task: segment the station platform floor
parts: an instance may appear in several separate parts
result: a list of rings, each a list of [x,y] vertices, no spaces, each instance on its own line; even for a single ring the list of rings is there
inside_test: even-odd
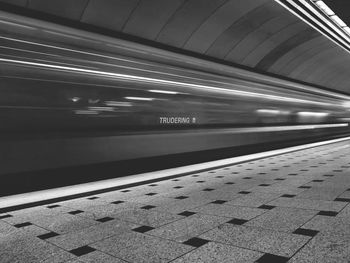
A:
[[[46,262],[50,263],[61,262],[73,263],[84,262],[217,262],[248,262],[337,263],[350,262],[350,141],[344,141],[225,167],[172,179],[82,198],[64,201],[0,214],[0,262]]]

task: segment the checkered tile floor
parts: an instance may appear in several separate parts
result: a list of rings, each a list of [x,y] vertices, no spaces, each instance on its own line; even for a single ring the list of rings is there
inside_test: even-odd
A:
[[[34,208],[29,208],[0,215],[0,262],[50,262],[177,262],[250,262],[269,263],[290,262],[297,263],[350,262],[350,141],[334,144],[286,154],[160,182]]]

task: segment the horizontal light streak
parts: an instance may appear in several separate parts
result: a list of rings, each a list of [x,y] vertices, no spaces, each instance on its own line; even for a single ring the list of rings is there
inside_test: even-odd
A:
[[[24,40],[12,38],[8,37],[0,36],[0,39],[4,39],[6,40],[18,42],[36,46],[40,46],[65,51],[81,54],[99,57],[109,59],[128,62],[131,62],[142,65],[147,65],[147,66],[151,65],[151,64],[138,61],[134,60],[124,59],[111,56],[104,55],[96,53],[89,52],[67,48],[45,44],[35,42]],[[0,13],[1,15],[1,11]]]
[[[36,28],[29,26],[24,25],[12,22],[3,20],[0,20],[0,23],[3,24],[9,25],[12,26],[19,27],[31,30],[36,30]]]
[[[146,101],[153,101],[154,99],[155,98],[140,97],[125,97],[125,99],[131,100]]]
[[[105,101],[105,103],[107,106],[122,107],[131,107],[132,105],[132,103],[128,102],[112,101]]]
[[[164,94],[168,94],[175,95],[180,93],[175,91],[160,90],[149,90],[149,92],[158,93]]]
[[[297,125],[280,126],[264,127],[256,127],[240,128],[226,129],[223,131],[214,131],[212,132],[213,134],[218,133],[222,134],[224,133],[228,134],[247,133],[253,133],[274,132],[287,131],[308,130],[316,129],[331,128],[335,128],[346,127],[350,124],[346,123],[337,123],[335,124],[319,124]],[[211,133],[209,130],[207,133]]]
[[[79,115],[95,115],[99,114],[98,111],[92,110],[75,110],[75,113]]]
[[[55,35],[62,37],[66,37],[78,40],[82,40],[82,38],[81,37],[77,37],[69,34],[57,32],[46,30],[44,30],[42,31],[50,34]]]
[[[0,48],[5,49],[17,51],[28,53],[38,54],[48,56],[59,57],[61,56],[53,54],[40,52],[24,49],[15,48],[6,46],[0,46]]]
[[[343,103],[343,107],[350,108],[350,101],[346,101],[344,102]]]
[[[255,111],[260,114],[265,114],[280,115],[286,115],[290,114],[290,111],[277,110],[269,109],[259,109]]]
[[[350,118],[338,118],[339,120],[344,121],[350,122]]]
[[[93,107],[88,107],[89,110],[96,111],[104,111],[113,112],[114,110],[114,108],[110,107],[105,107],[91,106]]]
[[[126,74],[114,73],[110,72],[87,69],[72,67],[49,64],[17,60],[10,59],[0,58],[0,62],[21,64],[22,65],[41,67],[51,69],[61,70],[68,71],[85,74],[97,75],[106,77],[110,77],[116,79],[124,81],[132,81],[139,82],[162,85],[169,85],[177,87],[180,86],[195,89],[210,91],[215,92],[219,92],[230,93],[236,95],[256,98],[289,102],[319,105],[328,106],[334,106],[333,104],[327,103],[294,98],[278,96],[274,95],[251,92],[239,90],[210,86],[198,84],[159,79],[149,77],[145,77]]]
[[[321,112],[299,112],[297,113],[299,116],[306,117],[325,117],[329,115],[329,113]]]

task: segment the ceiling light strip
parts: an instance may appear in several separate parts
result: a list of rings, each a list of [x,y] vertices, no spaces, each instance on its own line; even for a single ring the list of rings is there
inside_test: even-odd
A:
[[[350,43],[350,39],[348,35],[346,34],[342,28],[343,27],[342,25],[346,26],[346,25],[333,11],[334,15],[328,16],[327,17],[332,20],[331,21],[327,20],[324,16],[320,14],[319,10],[323,11],[313,2],[312,2],[314,5],[309,4],[309,2],[305,0],[299,0],[300,3],[304,5],[307,9],[311,11],[324,22],[328,25],[339,34],[349,43]],[[337,24],[336,26],[334,23],[334,22]],[[287,0],[290,1],[292,0]]]
[[[319,32],[326,37],[339,46],[347,52],[350,53],[350,47],[348,43],[347,43],[328,28],[323,25],[317,20],[311,16],[308,12],[292,1],[288,0],[287,1],[287,2],[300,12],[319,26],[329,34],[329,35],[326,34],[312,23],[306,19],[301,15],[290,7],[284,3],[280,0],[274,0],[278,3],[288,10],[288,11],[292,13],[303,21],[308,24]],[[329,36],[331,35],[332,37]]]

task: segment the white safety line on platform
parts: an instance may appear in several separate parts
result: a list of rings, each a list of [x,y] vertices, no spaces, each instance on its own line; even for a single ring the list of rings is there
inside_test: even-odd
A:
[[[281,149],[252,154],[236,157],[213,161],[197,164],[189,165],[181,167],[152,172],[138,174],[130,176],[99,181],[64,187],[21,194],[3,197],[0,198],[0,208],[4,208],[38,202],[57,198],[61,198],[106,189],[145,182],[151,180],[160,180],[169,177],[183,174],[194,173],[204,170],[215,169],[219,167],[227,166],[250,161],[288,153],[339,142],[350,140],[350,136],[344,138],[334,139],[321,142],[313,143]]]

